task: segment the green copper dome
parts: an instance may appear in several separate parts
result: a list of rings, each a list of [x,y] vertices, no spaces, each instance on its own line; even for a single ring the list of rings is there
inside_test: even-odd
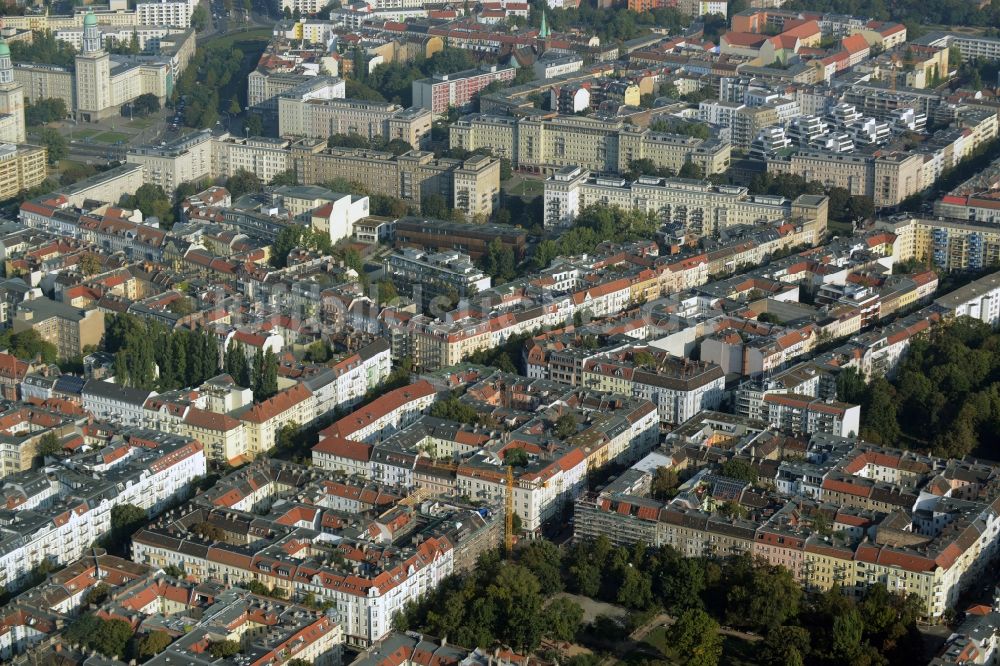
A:
[[[10,56],[11,52],[9,47],[5,40],[0,39],[0,56]]]
[[[84,27],[91,26],[97,26],[97,17],[93,14],[92,10],[85,15],[84,22]]]

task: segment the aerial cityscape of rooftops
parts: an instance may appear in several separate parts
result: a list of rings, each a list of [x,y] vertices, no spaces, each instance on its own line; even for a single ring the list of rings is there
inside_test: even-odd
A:
[[[0,662],[24,666],[962,666],[1000,661],[1000,1],[940,0],[111,0],[0,0]]]

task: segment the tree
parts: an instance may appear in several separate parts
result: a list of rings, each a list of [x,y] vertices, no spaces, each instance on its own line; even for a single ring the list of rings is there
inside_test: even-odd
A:
[[[145,525],[148,517],[145,510],[133,504],[127,503],[112,507],[111,516],[111,530],[107,538],[108,551],[116,551],[111,554],[125,555],[128,550],[128,539],[137,531]]]
[[[633,353],[632,360],[637,366],[641,366],[646,368],[655,369],[657,366],[657,362],[655,356],[651,353],[647,351],[640,351]]]
[[[835,220],[845,222],[849,221],[848,209],[848,205],[851,199],[850,191],[845,188],[839,187],[833,187],[828,190],[827,195],[829,197],[828,208],[830,217]]]
[[[40,438],[37,449],[38,455],[43,457],[59,455],[63,450],[60,440],[54,431],[49,431]]]
[[[516,275],[516,264],[513,250],[498,238],[494,238],[487,247],[487,251],[481,261],[481,266],[485,273],[498,280],[505,282],[513,279]]]
[[[22,360],[34,360],[39,357],[45,363],[55,363],[58,357],[58,350],[54,344],[43,339],[36,329],[27,329],[21,332],[13,334],[8,330],[0,334],[0,342],[6,341],[9,353]]]
[[[91,276],[100,272],[103,266],[98,255],[88,253],[81,258],[80,265],[80,271],[86,276]]]
[[[196,31],[201,32],[207,27],[209,19],[208,12],[204,5],[199,3],[192,12],[190,20],[192,26]]]
[[[251,373],[250,368],[243,345],[233,338],[228,345],[224,358],[223,368],[226,373],[231,376],[237,385],[246,388],[251,387]]]
[[[239,642],[232,640],[224,640],[222,641],[216,641],[209,644],[209,652],[215,659],[223,659],[235,656],[241,652],[241,646]]]
[[[195,305],[192,299],[186,296],[182,296],[170,302],[167,307],[173,313],[183,317],[192,313],[195,311]]]
[[[787,569],[754,560],[745,554],[732,559],[726,571],[726,619],[729,624],[763,632],[784,624],[786,620],[796,615],[803,591]]]
[[[433,417],[463,423],[472,423],[476,421],[479,416],[473,407],[453,397],[445,400],[438,401],[431,405],[428,414]]]
[[[272,180],[270,184],[275,187],[282,186],[292,186],[298,184],[296,173],[294,169],[290,169],[276,175]]]
[[[132,104],[134,114],[142,116],[146,116],[157,112],[161,109],[159,99],[155,94],[149,93],[144,93],[135,99]]]
[[[668,631],[668,636],[671,646],[681,655],[685,656],[685,663],[691,666],[716,666],[721,658],[723,642],[722,637],[719,633],[719,625],[705,611],[698,609],[689,609],[680,615]]]
[[[562,575],[562,557],[558,546],[547,540],[532,540],[527,546],[520,550],[518,560],[520,564],[528,568],[539,581],[542,588],[550,595],[563,590]]]
[[[175,565],[168,565],[162,568],[164,574],[177,578],[184,578],[186,574],[183,568],[179,567]]]
[[[290,422],[283,425],[276,434],[275,441],[275,449],[281,451],[290,451],[295,449],[296,445],[296,440],[301,428],[298,423]]]
[[[682,178],[699,179],[704,178],[704,169],[700,166],[690,161],[686,161],[682,166],[678,173],[678,177]]]
[[[554,432],[555,436],[561,439],[565,439],[577,433],[577,420],[575,415],[571,413],[567,413],[558,417],[555,423]]]
[[[802,666],[805,657],[809,652],[811,639],[809,631],[803,627],[781,626],[769,631],[758,651],[764,666]]]
[[[421,213],[425,216],[431,218],[444,219],[448,219],[450,215],[450,210],[443,196],[439,194],[430,194],[421,198]]]
[[[273,351],[269,348],[265,352],[258,348],[255,353],[251,373],[251,388],[256,402],[261,402],[275,395],[278,391],[277,380],[278,360]]]
[[[651,490],[654,498],[662,501],[673,497],[680,482],[677,472],[673,469],[665,466],[659,466],[655,472],[651,484]]]
[[[55,65],[71,69],[75,63],[76,49],[69,43],[56,39],[52,31],[35,31],[30,42],[18,40],[9,43],[13,62],[34,62]]]
[[[378,302],[382,304],[389,304],[399,298],[398,292],[395,286],[391,280],[385,279],[377,282],[378,298]]]
[[[863,221],[873,218],[875,212],[873,200],[870,196],[860,195],[852,195],[847,205],[849,219],[852,221]]]
[[[895,446],[900,438],[901,431],[897,418],[898,405],[895,390],[889,382],[883,378],[877,378],[871,384],[868,391],[869,400],[862,411],[868,413],[860,435],[873,443],[886,446]]]
[[[733,458],[725,462],[721,467],[720,473],[724,476],[749,483],[756,483],[758,475],[751,465],[745,461]]]
[[[146,660],[164,651],[171,643],[172,639],[170,633],[160,630],[155,630],[145,635],[138,643],[138,655],[141,660]]]
[[[384,150],[391,152],[395,155],[402,155],[413,150],[413,146],[405,140],[395,138],[391,140],[384,146]]]
[[[172,225],[174,219],[173,212],[173,207],[170,200],[160,185],[147,183],[139,187],[132,199],[132,204],[140,210],[145,217],[155,217],[168,227]]]
[[[539,645],[542,631],[541,614],[542,601],[540,584],[528,569],[520,565],[509,563],[501,567],[495,579],[486,589],[486,594],[494,609],[496,621],[496,637],[517,650],[532,651]]]
[[[261,187],[260,181],[256,174],[242,169],[239,169],[227,179],[226,186],[231,195],[234,199],[248,193],[255,193],[259,191]]]
[[[43,127],[37,133],[39,143],[47,149],[47,159],[49,164],[54,164],[68,154],[68,144],[64,137],[54,129]]]
[[[573,641],[580,629],[583,617],[583,609],[579,604],[565,597],[560,597],[552,600],[542,613],[546,636],[556,640]]]
[[[91,613],[87,613],[74,622],[66,631],[64,635],[68,642],[78,644],[97,651],[108,657],[119,658],[125,657],[125,650],[132,635],[132,628],[127,622],[117,619],[105,620]]]
[[[100,582],[88,591],[84,599],[84,605],[99,605],[108,598],[110,592],[110,588],[106,583]]]
[[[256,113],[252,113],[247,116],[245,123],[245,131],[248,136],[260,136],[264,134],[263,119],[261,115]]]
[[[866,401],[868,388],[865,382],[863,375],[856,369],[851,366],[842,370],[838,373],[836,378],[837,392],[837,399],[840,401],[855,404],[860,404]]]
[[[331,357],[331,351],[329,345],[322,340],[317,340],[310,344],[306,351],[306,357],[310,362],[317,363],[326,363]]]
[[[28,104],[25,108],[25,121],[28,126],[37,126],[64,119],[68,114],[67,108],[65,102],[62,98],[43,98],[38,100],[33,104]]]
[[[509,448],[504,453],[504,464],[515,467],[524,467],[528,465],[529,459],[527,452],[522,448]]]

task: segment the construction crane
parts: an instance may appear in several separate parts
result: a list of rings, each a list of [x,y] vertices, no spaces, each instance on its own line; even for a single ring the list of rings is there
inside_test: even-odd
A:
[[[513,520],[514,512],[514,486],[513,465],[506,465],[506,472],[505,525],[505,549],[508,560],[512,555],[514,540]]]

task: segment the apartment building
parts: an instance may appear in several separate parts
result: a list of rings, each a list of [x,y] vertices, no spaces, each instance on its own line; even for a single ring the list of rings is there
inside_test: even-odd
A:
[[[506,82],[514,80],[517,70],[513,67],[501,67],[494,65],[450,74],[441,74],[425,79],[412,81],[412,97],[414,106],[429,110],[436,115],[443,115],[451,108],[464,109],[475,99],[479,91],[495,81]]]
[[[874,155],[848,154],[807,150],[801,150],[787,157],[775,157],[767,160],[767,168],[770,173],[784,173],[797,175],[808,181],[819,181],[827,187],[841,187],[856,195],[871,196],[877,208],[890,208],[896,206],[905,199],[923,189],[924,182],[922,173],[924,162],[923,156],[910,153],[878,153]]]
[[[895,593],[917,596],[923,618],[941,618],[985,571],[998,549],[998,519],[990,507],[997,500],[990,495],[977,498],[945,487],[962,478],[975,478],[977,487],[995,474],[984,465],[935,459],[828,435],[813,435],[804,461],[784,460],[773,466],[760,466],[766,480],[775,482],[776,493],[765,493],[744,503],[742,485],[709,472],[698,475],[682,501],[658,502],[647,496],[641,478],[628,485],[613,483],[603,492],[577,501],[574,528],[578,537],[593,538],[603,533],[625,546],[641,540],[655,547],[667,543],[687,556],[723,557],[749,552],[787,569],[806,589],[824,591],[837,587],[846,594],[860,596],[871,586],[879,583]],[[729,438],[711,427],[692,440],[670,445],[654,455],[665,464],[702,465],[700,451],[710,446],[721,459],[730,459]],[[719,514],[715,492],[724,492],[747,509],[747,518],[733,519]],[[840,507],[829,523],[837,539],[821,534],[812,519],[822,502]],[[649,460],[628,471],[623,477],[650,476]],[[697,496],[708,498],[691,503],[686,499]],[[875,529],[879,538],[867,537]]]
[[[206,460],[201,443],[180,437],[136,429],[124,440],[113,441],[106,449],[74,455],[43,471],[29,471],[6,479],[13,509],[0,539],[0,581],[10,590],[16,590],[30,580],[33,569],[45,561],[60,567],[80,558],[92,548],[92,544],[110,531],[112,507],[130,503],[143,509],[152,517],[188,493],[190,480],[207,473]]]
[[[494,156],[509,158],[514,166],[548,175],[565,166],[578,166],[597,173],[624,172],[634,160],[648,159],[658,166],[679,171],[687,161],[699,166],[706,175],[723,172],[730,164],[730,144],[712,139],[705,140],[635,128],[617,120],[604,120],[575,116],[558,116],[546,119],[520,118],[473,114],[451,125],[449,136],[450,147],[472,151],[487,147]]]
[[[336,134],[357,135],[372,141],[377,140],[390,141],[396,139],[404,141],[417,150],[429,136],[434,116],[431,111],[417,107],[405,109],[398,104],[332,97],[320,97],[313,91],[301,92],[301,86],[278,96],[278,119],[279,135],[324,139]]]
[[[453,298],[464,299],[491,288],[491,279],[476,267],[469,256],[456,251],[431,253],[416,249],[405,247],[385,257],[383,262],[385,274],[396,284],[401,293],[419,303],[422,308],[427,309],[435,299],[443,298],[450,308]]]
[[[137,19],[140,25],[151,26],[164,26],[185,28],[190,27],[192,11],[195,5],[185,0],[160,0],[156,2],[140,2],[135,5]]]
[[[247,81],[248,99],[248,108],[271,117],[277,117],[279,100],[278,96],[299,86],[313,81],[314,77],[301,73],[293,73],[282,71],[268,71],[259,67],[248,75]],[[339,92],[337,96],[344,97],[344,92]]]
[[[215,145],[211,130],[204,130],[179,138],[165,145],[149,145],[132,148],[128,151],[126,162],[143,166],[147,182],[161,186],[168,195],[174,192],[179,185],[186,182],[195,182],[210,178],[216,175],[213,169],[213,149]]]
[[[437,392],[431,384],[424,380],[386,393],[362,408],[341,419],[319,433],[319,444],[327,437],[334,437],[361,442],[371,443],[396,431],[415,420],[420,413],[434,402]]]
[[[485,155],[473,155],[464,160],[445,158],[436,159],[431,152],[413,151],[397,157],[390,153],[359,149],[327,149],[325,142],[303,140],[291,146],[288,156],[290,168],[294,169],[301,184],[318,184],[338,179],[362,183],[373,193],[384,194],[419,204],[423,197],[434,194],[441,195],[452,207],[462,210],[468,217],[489,216],[499,199],[499,160]]]
[[[963,60],[973,60],[978,59],[993,60],[1000,59],[1000,39],[973,34],[940,32],[932,32],[913,41],[916,45],[936,47],[947,49],[953,47],[957,48]]]
[[[972,282],[935,299],[935,304],[944,310],[951,317],[967,316],[980,321],[994,328],[1000,327],[1000,273],[993,273]]]
[[[458,562],[469,563],[500,539],[493,537],[502,523],[488,506],[482,514],[464,507],[445,503],[403,511],[396,507],[407,494],[405,488],[361,482],[312,468],[273,461],[261,461],[221,479],[216,487],[179,509],[174,518],[153,523],[133,536],[133,559],[159,567],[184,564],[186,575],[202,584],[212,578],[238,582],[258,581],[282,591],[282,596],[295,600],[312,599],[329,603],[328,617],[341,625],[346,642],[368,647],[391,631],[394,614],[436,588],[455,568]],[[204,520],[226,525],[227,539],[214,541],[211,548],[198,533],[198,523]],[[304,500],[292,504],[276,501],[291,487]],[[252,554],[244,546],[251,538],[254,545]],[[298,563],[290,567],[289,549]],[[305,576],[295,574],[307,569],[315,573]],[[259,532],[256,524],[268,526]],[[185,543],[198,544],[193,550]]]
[[[69,359],[83,355],[85,347],[98,347],[104,334],[104,314],[96,309],[81,309],[45,298],[39,298],[20,303],[12,323],[12,328],[15,333],[31,329],[37,332],[42,339],[56,346],[60,358]]]
[[[843,403],[790,393],[766,393],[763,398],[764,419],[776,427],[787,432],[811,434],[816,433],[825,433],[845,437],[856,436],[860,431],[860,406]]]
[[[0,144],[0,199],[10,199],[16,197],[19,192],[35,187],[43,182],[47,176],[47,148],[28,145]]]
[[[717,409],[721,401],[725,382],[723,370],[718,364],[693,362],[672,357],[661,352],[654,352],[655,367],[640,366],[633,360],[635,348],[593,358],[584,363],[580,382],[582,386],[596,390],[613,393],[621,393],[650,401],[656,406],[661,422],[675,424],[683,423],[700,411],[708,409]]]
[[[792,215],[792,202],[779,196],[750,196],[746,187],[713,185],[707,181],[646,176],[630,182],[622,178],[592,176],[588,171],[579,167],[564,167],[546,180],[544,194],[545,225],[553,227],[569,226],[583,208],[593,205],[617,206],[627,210],[639,210],[657,214],[664,222],[682,225],[686,233],[698,236],[713,235],[727,227],[786,219]]]
[[[263,182],[270,182],[279,174],[283,173],[291,167],[289,147],[291,143],[285,139],[265,137],[237,138],[223,135],[213,138],[212,163],[212,171],[214,175],[228,177],[241,170],[255,174]]]
[[[147,420],[145,405],[150,398],[156,395],[155,391],[133,388],[102,380],[87,381],[82,390],[81,395],[83,408],[98,419],[105,420],[131,427],[142,426]]]
[[[898,261],[916,259],[948,271],[979,270],[1000,261],[1000,227],[988,222],[965,222],[959,219],[918,218],[906,216],[895,219],[891,218],[879,221],[877,226],[892,232],[896,237],[893,256]]]

